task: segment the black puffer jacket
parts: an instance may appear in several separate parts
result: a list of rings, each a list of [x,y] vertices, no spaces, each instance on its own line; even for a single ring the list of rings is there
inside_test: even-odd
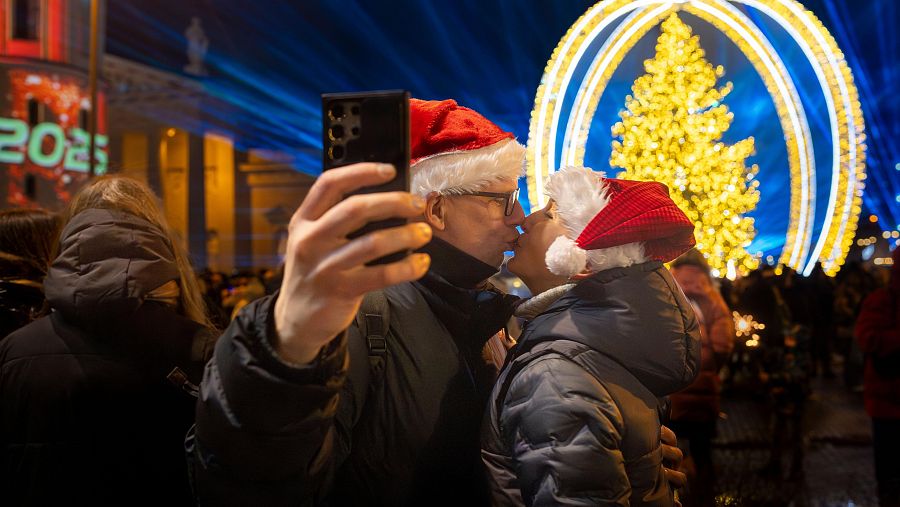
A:
[[[494,505],[673,505],[673,497],[664,476],[660,443],[659,399],[690,384],[698,372],[700,348],[698,323],[689,303],[661,263],[653,262],[603,271],[575,285],[527,324],[511,359],[507,362],[494,389],[483,429],[482,456],[490,477]]]
[[[202,372],[205,345],[213,338],[205,328],[183,317],[164,304],[143,300],[149,291],[177,277],[171,250],[160,230],[131,215],[108,210],[87,210],[77,215],[61,234],[61,254],[54,262],[45,281],[46,296],[54,311],[9,335],[0,345],[0,489],[5,505],[186,505],[192,503],[182,445],[184,435],[192,424],[195,399],[165,379],[176,365],[197,383]]]
[[[34,259],[27,259],[4,252],[0,252],[0,340],[17,329],[42,316],[48,311],[42,288],[42,281],[47,272]]]
[[[495,374],[482,365],[480,353],[485,341],[506,323],[518,298],[471,288],[495,271],[438,239],[426,248],[432,256],[432,270],[421,281],[395,286],[383,291],[391,311],[383,373],[380,379],[370,378],[369,348],[356,323],[311,366],[290,366],[277,359],[272,347],[274,297],[263,298],[245,307],[220,340],[205,373],[197,415],[195,455],[197,486],[201,505],[309,505],[487,505],[487,486],[480,460],[479,432],[483,411]]]
[[[22,327],[41,315],[45,310],[45,302],[40,283],[27,280],[0,280],[0,342],[8,334]]]

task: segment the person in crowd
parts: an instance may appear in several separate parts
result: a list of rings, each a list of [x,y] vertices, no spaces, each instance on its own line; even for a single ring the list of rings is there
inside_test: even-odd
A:
[[[821,374],[827,380],[835,377],[832,362],[832,353],[835,348],[836,337],[834,308],[835,302],[835,284],[834,279],[826,274],[820,262],[817,262],[808,281],[812,295],[810,306],[813,324],[811,331],[812,373],[817,376]]]
[[[757,346],[753,348],[759,380],[771,411],[772,427],[768,463],[762,468],[762,473],[780,479],[783,474],[783,454],[790,452],[790,480],[800,480],[803,470],[803,422],[806,402],[809,392],[810,351],[808,334],[797,332],[790,309],[779,288],[773,266],[763,265],[748,276],[748,283],[740,296],[738,310],[743,314],[752,316],[754,320],[766,327],[753,331],[760,336]]]
[[[230,319],[234,319],[241,309],[249,303],[266,295],[265,287],[260,279],[257,275],[250,273],[246,273],[233,276],[229,287],[223,289],[222,296],[222,306],[226,311],[230,313]]]
[[[57,254],[43,283],[52,312],[9,335],[0,345],[0,488],[8,505],[188,505],[193,502],[183,450],[184,436],[193,422],[195,399],[190,393],[192,382],[199,382],[215,336],[208,321],[196,280],[185,251],[166,223],[155,196],[145,185],[125,177],[101,177],[89,183],[73,199],[66,210]]]
[[[690,386],[671,396],[671,426],[679,436],[679,440],[687,443],[685,462],[689,482],[687,496],[691,498],[690,505],[703,506],[714,506],[716,477],[712,459],[712,440],[715,436],[720,407],[720,393],[721,389],[719,372],[725,364],[734,347],[735,333],[733,316],[723,297],[713,284],[708,263],[698,250],[692,249],[673,261],[670,267],[672,275],[694,307],[700,324],[701,346],[701,362],[698,377]]]
[[[814,299],[814,295],[808,281],[801,276],[793,269],[787,266],[782,266],[782,273],[776,277],[776,285],[790,313],[792,329],[789,333],[794,334],[802,333],[810,337],[814,324],[814,314],[811,305]]]
[[[536,295],[515,311],[528,322],[493,388],[482,435],[482,458],[489,472],[493,505],[596,505],[671,506],[675,501],[663,469],[660,437],[661,398],[690,385],[700,367],[700,332],[694,312],[664,264],[694,246],[693,224],[669,197],[667,188],[659,183],[608,179],[586,167],[567,167],[551,175],[546,187],[550,204],[526,217],[509,267]]]
[[[227,283],[225,275],[221,272],[209,270],[204,270],[197,274],[197,279],[210,320],[217,329],[223,329],[227,327],[231,320],[229,311],[228,313],[222,304],[223,293],[227,293]]]
[[[390,165],[364,163],[327,171],[317,180],[290,221],[282,286],[277,295],[260,298],[242,309],[220,340],[205,373],[197,413],[195,437],[190,443],[199,502],[212,505],[486,505],[490,501],[480,458],[479,433],[483,408],[496,372],[481,359],[486,342],[503,330],[519,300],[486,284],[515,243],[524,214],[517,198],[517,181],[523,169],[524,149],[510,133],[452,100],[424,101],[411,99],[411,194],[402,192],[344,196],[359,188],[389,181],[396,173]],[[413,219],[409,224],[347,240],[346,235],[366,223],[392,216]],[[405,259],[384,265],[365,265],[393,251],[418,250]]]
[[[843,378],[845,386],[852,390],[859,391],[863,380],[864,357],[854,341],[854,330],[856,318],[867,295],[875,289],[875,279],[867,272],[859,262],[850,262],[841,269],[837,276],[833,310],[835,327],[835,348],[843,361]]]
[[[274,294],[280,286],[283,278],[284,270],[283,264],[273,269],[272,268],[266,269],[261,273],[261,277],[265,290],[266,295]]]
[[[49,310],[44,297],[42,284],[51,260],[59,232],[59,219],[57,215],[43,209],[11,209],[0,211],[0,340],[13,331],[25,325],[46,313]]]
[[[881,507],[900,507],[900,469],[896,457],[900,447],[900,290],[900,248],[895,248],[892,254],[893,263],[888,286],[873,291],[863,302],[860,313],[856,321],[855,338],[865,355],[864,386],[864,397],[866,410],[872,420],[873,447],[878,494]]]

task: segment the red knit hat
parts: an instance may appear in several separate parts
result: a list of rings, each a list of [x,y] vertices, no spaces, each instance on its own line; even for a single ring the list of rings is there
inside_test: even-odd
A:
[[[548,195],[556,202],[557,213],[568,234],[558,238],[547,251],[546,260],[551,272],[570,276],[582,271],[588,262],[593,271],[629,265],[650,260],[671,261],[695,245],[694,225],[669,196],[666,186],[657,182],[645,182],[605,178],[603,174],[581,167],[567,167],[550,176],[547,186]]]
[[[523,174],[525,148],[516,142],[513,134],[505,131],[475,111],[458,105],[455,100],[431,101],[410,99],[411,126],[410,135],[411,152],[412,192],[419,195],[426,195],[431,192],[454,194],[476,191],[494,182],[508,180],[514,181]]]

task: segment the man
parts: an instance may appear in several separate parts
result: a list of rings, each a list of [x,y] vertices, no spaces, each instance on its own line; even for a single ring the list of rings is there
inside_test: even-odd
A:
[[[516,300],[485,285],[516,240],[524,214],[516,198],[525,150],[515,139],[479,114],[453,102],[411,100],[412,193],[384,193],[342,197],[355,189],[388,181],[394,170],[377,164],[361,164],[329,171],[319,178],[291,220],[284,277],[279,294],[249,304],[221,338],[205,374],[198,406],[194,452],[196,484],[201,504],[298,505],[308,503],[336,505],[487,505],[488,497],[480,461],[479,428],[494,375],[481,359],[482,346],[510,319]],[[349,240],[345,236],[365,223],[392,216],[421,217],[419,222]],[[388,309],[368,316],[356,316],[365,293],[383,288]],[[364,266],[366,262],[402,249],[421,249],[403,261],[381,266]],[[389,328],[381,333],[379,319],[389,312]]]
[[[872,420],[872,437],[875,473],[880,507],[900,507],[900,468],[896,460],[896,451],[900,449],[900,381],[897,367],[900,362],[900,248],[894,248],[892,255],[892,264],[888,286],[880,288],[869,294],[863,302],[856,322],[855,335],[861,350],[865,353],[864,390],[865,407]]]

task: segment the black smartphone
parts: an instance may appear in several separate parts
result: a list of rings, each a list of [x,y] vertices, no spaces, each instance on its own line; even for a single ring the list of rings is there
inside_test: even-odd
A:
[[[380,162],[393,164],[397,172],[395,179],[381,185],[363,188],[353,193],[361,194],[396,191],[409,191],[410,136],[409,131],[409,92],[400,90],[345,93],[330,93],[322,95],[323,141],[323,171],[359,162]],[[370,223],[347,236],[353,238],[380,229],[399,226],[408,223],[406,218],[393,218]],[[401,251],[373,261],[368,264],[381,264],[397,261],[408,255],[410,251]]]

